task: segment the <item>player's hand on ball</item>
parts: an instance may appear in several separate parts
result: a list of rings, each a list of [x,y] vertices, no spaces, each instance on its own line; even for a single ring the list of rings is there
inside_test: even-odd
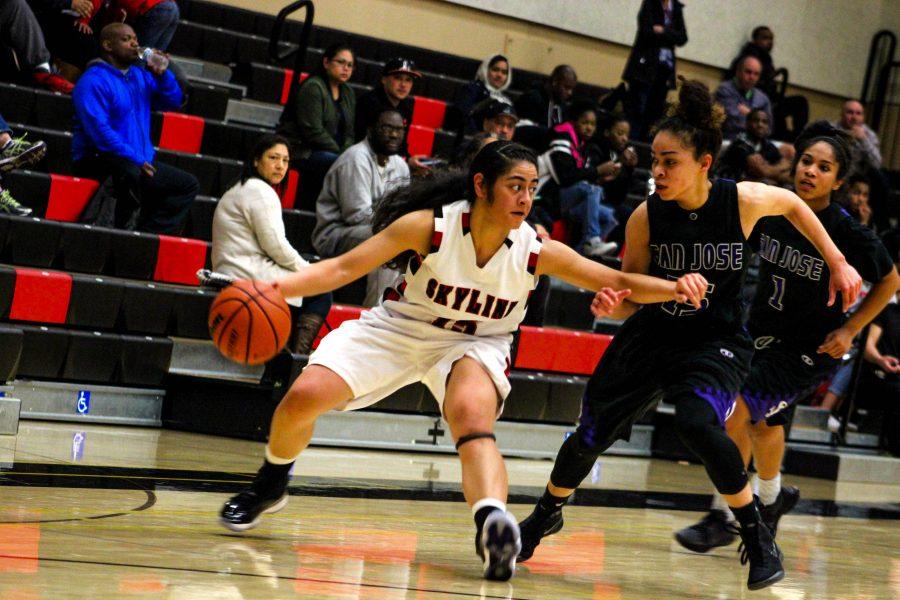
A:
[[[821,354],[827,354],[833,358],[840,359],[848,352],[852,344],[854,333],[842,327],[829,333],[826,337],[824,342],[818,347],[817,352]]]
[[[708,284],[707,280],[701,275],[697,273],[689,273],[681,277],[676,281],[675,300],[680,303],[689,303],[699,310],[702,308],[702,301],[706,295]]]
[[[631,294],[631,289],[626,289],[617,291],[611,288],[605,287],[595,294],[590,307],[591,313],[597,318],[609,317],[625,298]]]
[[[862,280],[855,268],[845,261],[838,266],[830,267],[829,298],[827,306],[832,306],[835,301],[837,292],[841,293],[843,303],[842,312],[847,312],[855,302],[861,290]]]

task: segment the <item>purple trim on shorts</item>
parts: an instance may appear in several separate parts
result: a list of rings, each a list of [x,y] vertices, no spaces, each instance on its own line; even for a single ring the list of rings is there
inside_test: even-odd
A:
[[[697,396],[705,400],[712,406],[718,417],[720,426],[724,427],[725,421],[732,411],[735,403],[735,394],[726,390],[720,390],[709,387],[705,388],[694,388],[693,391]]]
[[[585,448],[591,448],[595,446],[597,430],[596,425],[596,420],[592,417],[590,402],[587,394],[583,394],[581,414],[579,418],[579,425],[576,432],[579,436],[579,438]]]
[[[742,396],[750,414],[751,422],[756,423],[765,419],[789,407],[796,399],[798,394],[794,393],[778,394],[754,392],[750,390],[743,390]]]

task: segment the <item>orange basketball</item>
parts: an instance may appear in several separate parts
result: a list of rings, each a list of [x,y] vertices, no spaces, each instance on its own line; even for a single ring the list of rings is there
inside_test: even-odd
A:
[[[286,344],[291,331],[291,316],[289,308],[282,295],[267,282],[242,280],[227,287],[220,292],[211,305],[208,321],[210,335],[219,351],[226,357],[236,362],[251,365],[262,364],[273,358]]]

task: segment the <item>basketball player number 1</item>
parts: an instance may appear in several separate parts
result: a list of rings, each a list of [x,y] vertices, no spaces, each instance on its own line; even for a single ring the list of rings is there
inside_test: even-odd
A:
[[[783,311],[783,306],[782,302],[785,290],[785,286],[786,282],[785,278],[776,275],[772,275],[774,290],[772,295],[768,301],[769,305],[779,311]]]

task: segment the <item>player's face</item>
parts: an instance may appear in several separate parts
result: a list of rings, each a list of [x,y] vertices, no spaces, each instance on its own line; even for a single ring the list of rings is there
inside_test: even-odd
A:
[[[492,221],[505,228],[516,229],[523,223],[530,211],[538,183],[538,176],[536,167],[533,163],[525,161],[517,162],[507,171],[499,176],[490,190],[484,190],[484,198],[487,202],[487,207]],[[476,188],[480,187],[476,179]],[[477,173],[476,178],[481,175]]]
[[[807,201],[829,196],[835,190],[839,188],[842,182],[837,178],[838,166],[832,146],[823,140],[812,145],[802,153],[796,167],[794,178],[796,192],[803,200]]]
[[[703,155],[699,161],[694,157],[693,149],[685,146],[679,137],[667,131],[660,131],[655,137],[652,144],[652,162],[651,173],[654,179],[658,195],[664,200],[676,200],[686,198],[692,191],[696,189],[699,181],[705,181],[712,161],[710,155]]]
[[[276,144],[265,151],[261,157],[254,161],[254,166],[261,177],[271,185],[277,185],[283,180],[288,170],[290,161],[288,148],[283,144]]]

